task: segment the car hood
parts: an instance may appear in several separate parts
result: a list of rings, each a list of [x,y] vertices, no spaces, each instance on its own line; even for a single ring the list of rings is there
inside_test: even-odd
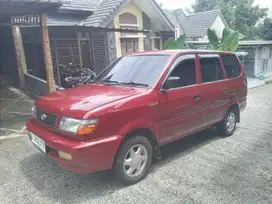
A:
[[[74,88],[63,90],[65,91],[58,91],[38,98],[36,102],[36,106],[41,109],[54,114],[61,115],[78,118],[82,118],[87,112],[91,110],[106,104],[131,96],[144,92],[146,89],[142,88],[115,86],[100,84],[89,84],[91,85],[86,85]]]

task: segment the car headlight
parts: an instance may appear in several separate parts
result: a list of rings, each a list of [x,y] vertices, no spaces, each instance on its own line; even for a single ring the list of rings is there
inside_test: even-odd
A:
[[[31,114],[32,118],[36,118],[36,106],[33,106],[31,112]]]
[[[72,133],[80,135],[84,135],[93,133],[95,131],[98,120],[97,118],[86,120],[76,119],[63,116],[61,119],[59,129],[63,131]]]

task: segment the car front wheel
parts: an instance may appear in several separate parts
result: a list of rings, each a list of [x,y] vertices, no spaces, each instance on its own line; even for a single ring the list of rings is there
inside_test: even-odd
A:
[[[135,137],[131,137],[126,141],[125,141],[118,153],[116,160],[115,167],[115,172],[118,179],[123,183],[129,185],[135,184],[136,183],[143,179],[147,173],[152,163],[153,152],[151,143],[150,142],[146,137],[142,136],[133,136]]]

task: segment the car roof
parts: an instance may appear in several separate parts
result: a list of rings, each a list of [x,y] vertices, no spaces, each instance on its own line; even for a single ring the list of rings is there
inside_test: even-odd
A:
[[[209,53],[214,54],[236,54],[232,52],[221,51],[211,50],[197,50],[189,49],[185,49],[183,50],[159,50],[147,51],[141,52],[130,54],[131,55],[168,55],[173,56],[184,53],[192,54],[196,53],[209,54]]]

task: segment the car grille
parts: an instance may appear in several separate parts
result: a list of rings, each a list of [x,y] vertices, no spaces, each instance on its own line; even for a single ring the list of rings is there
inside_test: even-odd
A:
[[[46,125],[54,127],[56,126],[57,116],[53,114],[47,112],[39,109],[36,109],[36,119],[42,123],[46,124]]]

